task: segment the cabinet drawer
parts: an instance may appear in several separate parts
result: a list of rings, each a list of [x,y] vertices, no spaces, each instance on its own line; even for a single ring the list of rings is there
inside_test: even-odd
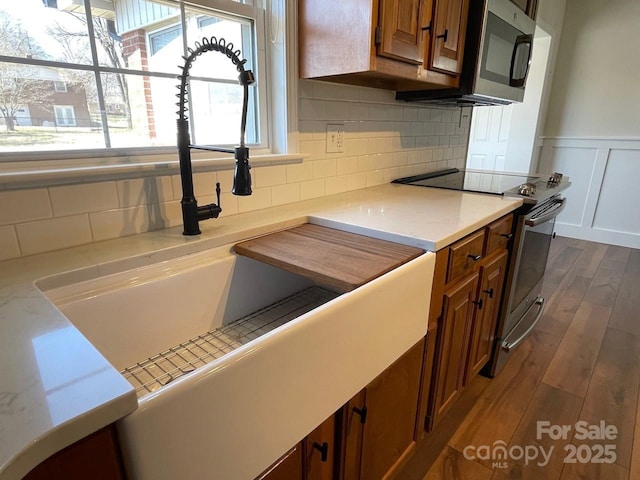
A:
[[[500,248],[506,248],[508,242],[511,237],[512,231],[513,215],[510,214],[497,220],[490,224],[486,228],[486,244],[484,252],[485,256]]]
[[[450,246],[447,281],[449,283],[461,277],[473,268],[482,257],[485,238],[484,228],[478,231],[464,238]]]

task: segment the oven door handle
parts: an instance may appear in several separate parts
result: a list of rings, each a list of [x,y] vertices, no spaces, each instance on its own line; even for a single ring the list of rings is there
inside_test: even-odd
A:
[[[558,216],[561,211],[566,207],[566,198],[562,198],[554,201],[556,205],[542,216],[524,220],[525,225],[532,227],[535,227],[544,223]]]
[[[539,310],[534,320],[531,324],[521,336],[512,342],[509,341],[507,336],[502,343],[501,347],[503,351],[509,352],[525,339],[531,332],[538,322],[542,316],[544,311],[545,299],[542,297],[538,297],[535,301],[524,314],[523,319],[529,313],[534,306],[539,306]]]

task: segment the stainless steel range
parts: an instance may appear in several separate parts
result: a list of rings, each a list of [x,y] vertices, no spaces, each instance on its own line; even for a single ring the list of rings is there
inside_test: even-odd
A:
[[[512,232],[510,248],[511,253],[502,305],[498,321],[492,358],[483,371],[484,375],[493,376],[503,367],[512,351],[533,329],[543,314],[545,301],[541,294],[542,284],[556,217],[565,208],[566,200],[559,194],[571,185],[568,179],[557,172],[550,176],[502,173],[471,170],[448,169],[394,180],[393,183],[458,190],[523,198],[524,204],[518,211]]]

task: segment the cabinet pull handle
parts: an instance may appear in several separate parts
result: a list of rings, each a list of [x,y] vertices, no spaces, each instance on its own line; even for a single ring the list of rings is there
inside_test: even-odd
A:
[[[313,442],[313,448],[317,450],[321,453],[321,460],[322,462],[326,462],[328,458],[328,443],[324,441],[321,445],[317,442]]]
[[[466,256],[471,259],[475,262],[480,260],[483,257],[480,255],[476,255],[470,254]]]
[[[491,288],[487,290],[483,290],[484,293],[488,294],[489,298],[491,299],[493,298],[494,290],[495,289]]]
[[[446,44],[448,37],[448,29],[445,29],[445,30],[444,34],[440,35],[437,35],[436,39],[437,38],[439,39],[442,38]]]
[[[367,407],[364,405],[361,409],[353,406],[353,410],[356,414],[360,415],[360,418],[361,424],[365,424],[367,415]]]
[[[510,239],[513,237],[513,234],[509,233],[510,234],[501,234],[501,236],[509,240]]]
[[[483,306],[483,301],[484,300],[480,299],[477,301],[472,301],[472,303],[478,306],[478,310],[481,310]]]
[[[431,32],[432,28],[432,21],[430,21],[429,25],[425,27],[422,27],[422,31],[427,31]]]

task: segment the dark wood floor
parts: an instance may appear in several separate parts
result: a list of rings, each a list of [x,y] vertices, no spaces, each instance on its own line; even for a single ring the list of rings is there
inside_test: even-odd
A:
[[[544,288],[547,303],[545,313],[532,335],[517,350],[503,371],[492,380],[480,376],[472,381],[460,400],[438,426],[408,466],[405,477],[409,480],[426,480],[587,479],[591,480],[640,479],[640,417],[639,389],[640,385],[640,250],[631,249],[558,237],[553,241]],[[513,446],[537,448],[554,448],[547,465],[538,467],[539,457],[526,465],[524,460],[508,459],[500,466],[489,460],[468,460],[464,455],[465,447],[495,446],[500,441],[517,456],[520,451]],[[618,428],[617,438],[613,440],[586,440],[574,438],[575,425],[579,420],[593,426],[603,421]],[[565,463],[565,458],[573,447],[583,455],[575,459],[587,460],[603,453],[601,445],[615,445],[615,463]],[[552,425],[568,425],[572,427],[567,439],[552,440],[547,435],[537,438],[537,421],[547,421]]]

